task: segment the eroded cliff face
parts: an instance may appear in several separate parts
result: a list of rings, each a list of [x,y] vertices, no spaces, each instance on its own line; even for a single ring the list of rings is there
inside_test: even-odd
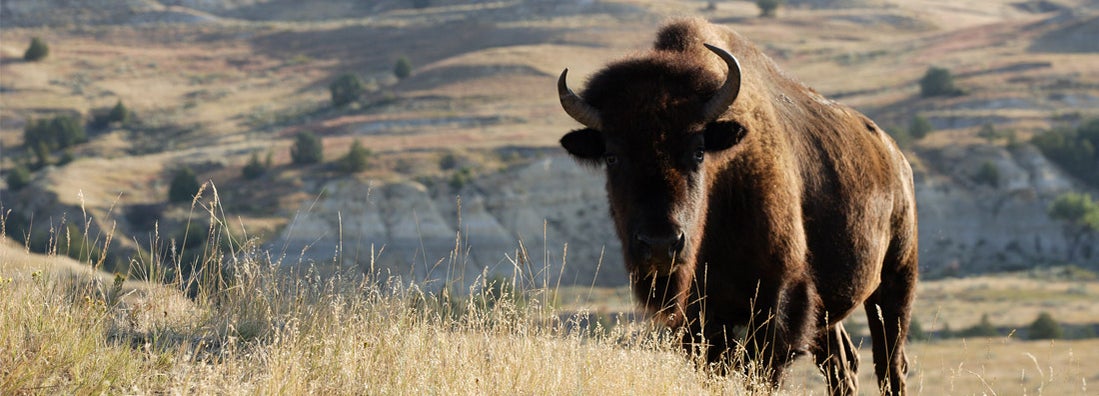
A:
[[[619,246],[610,224],[601,171],[581,167],[566,157],[552,157],[500,173],[480,178],[462,188],[458,194],[433,194],[422,184],[415,182],[380,184],[367,181],[341,180],[327,184],[319,200],[305,204],[279,238],[268,245],[285,253],[284,263],[307,262],[337,262],[346,267],[369,268],[373,252],[373,265],[397,275],[418,280],[464,280],[466,284],[484,276],[519,277],[534,284],[545,282],[568,284],[620,285],[626,283]]]
[[[344,266],[369,267],[371,249],[378,254],[373,265],[416,280],[441,279],[472,281],[483,275],[511,277],[517,273],[528,282],[555,284],[559,275],[563,284],[623,285],[627,282],[618,241],[607,208],[602,170],[582,167],[566,156],[556,156],[482,178],[464,187],[458,196],[432,193],[418,182],[384,184],[347,180],[329,182],[318,201],[307,203],[277,241],[270,245],[284,250],[293,263],[299,255],[304,261],[339,262]],[[941,151],[933,166],[918,172],[916,183],[920,218],[921,266],[926,276],[965,274],[1039,266],[1065,261],[1069,246],[1062,224],[1050,219],[1045,212],[1051,200],[1064,192],[1082,189],[1032,147],[1024,145],[1012,150],[991,146],[957,147]],[[1077,255],[1076,264],[1099,269],[1099,258],[1084,245]],[[988,163],[998,169],[999,181],[992,183],[975,176]]]
[[[1053,165],[1033,146],[1023,145],[1012,150],[991,146],[952,147],[940,151],[937,161],[940,172],[929,171],[921,174],[917,181],[917,198],[920,222],[921,268],[929,275],[967,274],[1000,270],[1026,268],[1054,263],[1063,263],[1069,255],[1070,246],[1062,223],[1049,218],[1047,211],[1050,203],[1061,194],[1085,189],[1065,173]],[[1080,246],[1081,254],[1076,257],[1076,264],[1099,268],[1099,257],[1087,252],[1089,246]],[[981,168],[990,165],[997,169],[999,179],[997,183],[978,177]]]

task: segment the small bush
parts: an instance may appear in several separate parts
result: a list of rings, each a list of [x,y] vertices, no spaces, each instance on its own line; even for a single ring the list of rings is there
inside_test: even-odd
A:
[[[404,79],[411,76],[412,71],[412,67],[411,63],[408,58],[401,56],[396,62],[394,68],[394,75],[399,79]]]
[[[331,83],[329,87],[333,105],[337,107],[342,107],[357,101],[365,91],[365,85],[359,77],[353,74],[343,74]]]
[[[41,60],[48,56],[49,52],[49,47],[45,42],[38,37],[33,37],[23,56],[24,60],[32,62]]]
[[[1060,339],[1064,337],[1064,332],[1060,324],[1047,312],[1041,312],[1034,322],[1032,322],[1028,328],[1028,339],[1035,340],[1041,340]]]
[[[785,1],[781,0],[757,0],[756,3],[760,10],[760,16],[768,18],[776,16],[777,8]]]
[[[1062,232],[1069,245],[1067,253],[1066,260],[1072,262],[1076,257],[1077,251],[1084,250],[1085,257],[1090,257],[1091,246],[1088,239],[1097,232],[1099,232],[1099,202],[1093,201],[1090,195],[1085,193],[1073,193],[1069,192],[1057,197],[1047,210],[1049,217],[1062,223]]]
[[[47,119],[29,121],[24,129],[24,146],[37,148],[40,144],[44,144],[48,150],[63,149],[87,141],[86,133],[78,118],[70,115],[60,115]]]
[[[441,157],[439,161],[439,165],[440,169],[445,170],[451,170],[457,168],[459,164],[459,158],[453,153],[448,153]]]
[[[451,177],[448,184],[455,191],[459,190],[467,184],[473,179],[473,174],[470,168],[463,167],[454,173]]]
[[[131,113],[128,108],[125,107],[121,100],[118,100],[116,104],[110,111],[107,116],[106,122],[111,123],[116,123],[124,124],[128,123],[131,117]]]
[[[253,152],[247,164],[242,169],[242,175],[245,179],[252,180],[256,179],[263,175],[268,170],[268,165],[266,165],[260,161],[257,153]]]
[[[920,322],[913,316],[910,321],[907,337],[908,341],[925,341],[929,339],[929,335],[923,328]]]
[[[176,203],[188,202],[192,201],[201,188],[201,184],[198,182],[196,174],[187,166],[175,171],[171,181],[168,196],[169,202]]]
[[[1093,201],[1090,195],[1085,193],[1065,193],[1055,199],[1048,209],[1048,213],[1050,217],[1056,220],[1062,221],[1074,226],[1080,227],[1082,232],[1088,232],[1099,231],[1099,202]]]
[[[318,136],[311,132],[307,131],[297,133],[294,145],[291,148],[291,156],[293,164],[311,164],[320,163],[323,159],[323,146],[322,141]]]
[[[1094,186],[1099,187],[1099,136],[1099,118],[1085,121],[1075,128],[1060,127],[1046,132],[1034,135],[1030,142],[1040,149],[1045,156],[1073,175],[1082,179]]]
[[[422,9],[427,8],[431,6],[431,0],[411,0],[413,7],[417,9]]]
[[[963,93],[960,89],[955,86],[953,77],[951,73],[948,69],[935,67],[930,67],[919,81],[922,97],[947,96],[955,96]]]
[[[127,207],[124,213],[125,220],[133,227],[138,230],[146,231],[150,231],[154,230],[163,215],[164,205],[157,203],[151,204],[138,204]]]
[[[39,142],[34,151],[36,161],[34,165],[35,169],[40,169],[47,166],[51,164],[52,160],[48,146],[45,142]]]
[[[1000,336],[999,331],[991,324],[987,314],[983,314],[979,323],[958,332],[956,336],[965,337],[995,337]]]
[[[9,170],[8,174],[5,177],[8,189],[12,191],[16,191],[21,189],[30,184],[31,180],[31,173],[24,165],[17,165]]]
[[[360,172],[368,168],[371,152],[363,146],[360,140],[355,139],[350,148],[348,153],[340,160],[340,166],[343,171],[350,173]]]
[[[1001,182],[1001,175],[998,167],[992,161],[985,161],[980,167],[974,176],[974,180],[978,183],[994,187],[999,187]]]
[[[927,118],[916,114],[911,120],[909,124],[908,132],[911,137],[916,140],[924,139],[929,133],[933,131],[933,127]]]

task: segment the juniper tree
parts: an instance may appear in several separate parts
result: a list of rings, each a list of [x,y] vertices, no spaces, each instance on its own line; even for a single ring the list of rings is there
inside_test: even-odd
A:
[[[320,163],[323,159],[323,145],[321,139],[313,133],[308,131],[298,132],[296,136],[294,145],[291,148],[291,156],[293,164],[311,164]]]
[[[168,198],[170,203],[179,203],[192,201],[201,188],[201,184],[198,182],[196,174],[188,167],[183,167],[174,172],[169,188]]]
[[[340,76],[330,84],[329,88],[333,105],[337,107],[345,106],[358,100],[365,91],[365,86],[361,79],[357,76],[349,73]]]
[[[33,37],[23,56],[24,60],[32,62],[38,61],[44,59],[49,53],[49,47],[45,42],[38,37]]]

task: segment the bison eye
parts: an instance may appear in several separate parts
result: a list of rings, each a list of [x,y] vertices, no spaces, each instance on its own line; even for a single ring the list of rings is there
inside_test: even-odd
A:
[[[607,165],[615,165],[618,161],[618,157],[615,155],[611,154],[607,154],[604,156],[604,160]]]
[[[704,150],[700,149],[697,149],[693,154],[693,159],[697,162],[701,163],[704,159]]]

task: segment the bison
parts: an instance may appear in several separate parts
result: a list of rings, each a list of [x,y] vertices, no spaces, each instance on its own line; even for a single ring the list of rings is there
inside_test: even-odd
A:
[[[605,168],[610,213],[621,244],[634,295],[657,321],[683,330],[685,348],[702,351],[713,367],[763,367],[772,387],[780,383],[784,369],[799,355],[811,353],[825,375],[833,394],[856,394],[858,353],[841,322],[861,304],[869,319],[876,373],[882,393],[904,394],[907,366],[905,343],[918,273],[916,205],[911,167],[892,139],[864,114],[825,98],[780,70],[773,61],[738,33],[699,19],[673,21],[658,32],[653,50],[610,64],[593,75],[580,96],[566,85],[567,68],[557,81],[560,100],[565,112],[585,127],[565,134],[560,143],[574,159]]]

